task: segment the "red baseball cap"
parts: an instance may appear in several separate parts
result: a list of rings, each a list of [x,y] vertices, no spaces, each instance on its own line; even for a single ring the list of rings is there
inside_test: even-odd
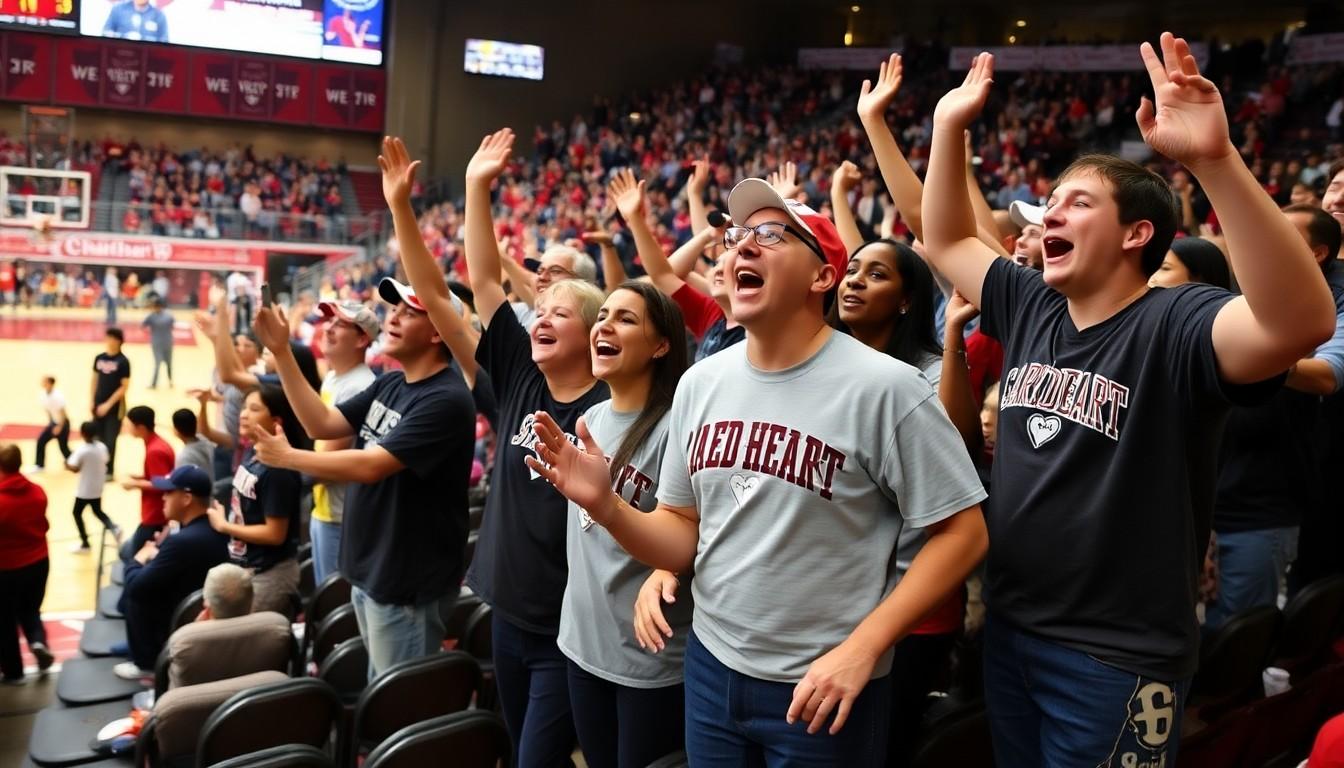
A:
[[[828,263],[837,270],[837,282],[845,272],[850,255],[832,221],[799,201],[784,199],[765,179],[749,178],[738,183],[731,192],[728,201],[729,214],[735,224],[741,224],[757,211],[768,208],[784,209],[792,222],[813,239]]]

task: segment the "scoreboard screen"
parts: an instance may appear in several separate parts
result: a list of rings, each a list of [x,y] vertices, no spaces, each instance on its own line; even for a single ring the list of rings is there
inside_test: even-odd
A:
[[[0,0],[0,28],[22,29],[73,34],[78,33],[78,26],[80,5],[79,0]]]
[[[531,80],[542,80],[544,67],[544,49],[536,45],[477,39],[467,39],[464,60],[464,71],[468,73]]]

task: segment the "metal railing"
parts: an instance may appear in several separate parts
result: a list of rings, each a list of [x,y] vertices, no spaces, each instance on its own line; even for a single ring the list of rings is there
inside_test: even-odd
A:
[[[204,239],[231,239],[363,246],[371,252],[384,240],[389,221],[382,211],[353,216],[342,213],[331,216],[300,214],[264,210],[251,219],[236,208],[215,208],[194,210],[192,218],[180,221],[171,215],[161,222],[155,222],[150,204],[142,203],[93,201],[91,205],[89,230]],[[132,210],[136,212],[135,220],[127,220],[127,213]],[[13,208],[17,201],[9,200],[8,207]]]

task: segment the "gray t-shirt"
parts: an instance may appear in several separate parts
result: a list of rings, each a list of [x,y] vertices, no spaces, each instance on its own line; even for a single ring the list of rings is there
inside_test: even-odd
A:
[[[153,348],[161,350],[171,348],[173,344],[173,332],[175,321],[172,315],[165,311],[160,310],[152,313],[145,317],[142,324],[150,329],[150,340]]]
[[[752,677],[781,682],[798,682],[814,660],[841,643],[895,586],[894,551],[903,524],[922,527],[945,519],[986,497],[960,438],[927,381],[913,368],[842,334],[833,332],[818,353],[796,367],[776,372],[757,371],[746,358],[747,344],[736,345],[694,365],[681,380],[670,415],[668,450],[661,469],[658,500],[671,506],[696,507],[700,520],[694,583],[694,630],[707,649],[724,665]],[[892,655],[888,650],[874,668],[874,678],[888,674]]]
[[[195,466],[205,471],[214,480],[214,465],[213,458],[214,444],[198,436],[189,442],[184,443],[183,447],[176,452],[175,468],[190,465]]]
[[[664,605],[664,615],[674,634],[657,655],[640,648],[633,631],[635,598],[652,570],[629,555],[603,526],[594,524],[586,512],[571,502],[568,506],[566,541],[569,568],[557,643],[561,651],[578,666],[603,680],[634,688],[658,688],[681,683],[685,645],[692,618],[693,602],[683,574],[675,603]],[[657,480],[666,446],[668,421],[666,415],[634,454],[629,464],[618,473],[614,486],[621,497],[642,512],[652,511],[657,505]],[[625,434],[640,414],[615,412],[608,401],[593,406],[584,414],[588,429],[610,459],[618,450]]]
[[[922,529],[911,526],[904,526],[898,538],[896,567],[899,574],[903,575],[927,539],[927,535]],[[935,397],[941,407],[941,400],[936,397],[940,385],[942,370],[942,357],[930,354],[918,360],[918,367],[935,392]]]

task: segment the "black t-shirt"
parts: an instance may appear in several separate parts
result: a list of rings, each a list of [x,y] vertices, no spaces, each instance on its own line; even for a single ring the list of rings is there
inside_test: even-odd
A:
[[[609,399],[608,385],[599,381],[579,399],[563,404],[552,398],[543,374],[532,361],[529,336],[508,304],[501,304],[477,347],[477,362],[490,373],[499,401],[499,438],[491,482],[474,558],[467,576],[468,585],[507,620],[528,631],[550,634],[558,633],[561,604],[567,578],[566,534],[567,500],[525,464],[524,457],[536,455],[532,413],[541,410],[548,412],[576,445],[575,423],[591,406]]]
[[[697,362],[746,339],[744,326],[739,325],[728,329],[726,318],[720,317],[707,328],[695,353],[695,361]]]
[[[1217,371],[1211,330],[1217,312],[1233,294],[1204,284],[1151,290],[1104,322],[1080,331],[1073,325],[1064,296],[1046,286],[1039,272],[998,259],[983,283],[983,331],[1003,344],[1005,350],[993,478],[994,499],[985,516],[990,536],[986,603],[995,615],[1021,628],[1125,670],[1168,682],[1192,676],[1197,663],[1198,633],[1195,612],[1197,574],[1207,541],[1214,499],[1217,444],[1229,403],[1253,403],[1278,383],[1241,387],[1224,384]]]
[[[1234,408],[1230,413],[1221,444],[1216,504],[1212,529],[1221,533],[1298,526],[1303,512],[1316,502],[1316,493],[1320,480],[1317,462],[1316,426],[1320,411],[1320,398],[1283,387],[1264,405],[1252,408]]]
[[[293,470],[269,467],[257,460],[254,451],[249,450],[234,475],[229,521],[241,525],[263,525],[268,517],[286,518],[289,522],[284,543],[276,546],[254,544],[231,538],[228,545],[231,559],[240,565],[263,572],[296,555],[299,536],[302,484],[300,474]]]
[[[120,388],[122,381],[129,378],[131,374],[131,368],[128,358],[120,352],[115,355],[110,355],[104,352],[97,355],[94,361],[93,368],[97,377],[94,395],[94,406],[101,404]],[[117,406],[117,413],[123,412],[125,408],[125,398]]]
[[[409,384],[401,370],[382,374],[364,391],[335,406],[356,430],[354,449],[381,446],[406,466],[403,470],[372,484],[349,483],[344,509],[343,534],[339,561],[341,574],[380,603],[394,605],[422,605],[455,591],[461,581],[469,517],[467,494],[475,437],[475,405],[460,373],[447,367],[426,378]]]

